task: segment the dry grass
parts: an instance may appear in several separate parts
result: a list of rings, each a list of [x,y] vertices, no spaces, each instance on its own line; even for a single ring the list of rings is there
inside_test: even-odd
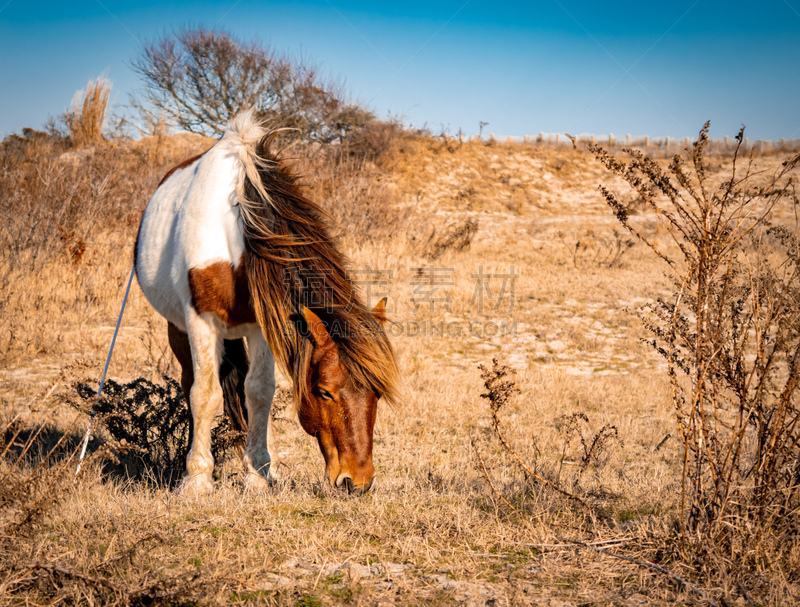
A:
[[[376,488],[357,500],[327,488],[317,444],[301,430],[290,409],[276,408],[276,430],[284,480],[265,494],[245,494],[235,456],[218,465],[216,492],[203,500],[184,498],[152,479],[133,482],[103,474],[99,459],[75,482],[36,475],[47,447],[21,459],[2,457],[0,601],[129,604],[250,603],[272,605],[369,604],[664,604],[704,602],[702,597],[673,578],[606,552],[658,564],[700,589],[719,604],[789,604],[800,591],[800,571],[775,561],[749,573],[736,573],[721,555],[708,554],[684,561],[668,561],[663,546],[679,517],[683,448],[677,436],[664,362],[639,341],[646,333],[629,310],[671,291],[658,260],[637,243],[615,259],[614,221],[596,188],[601,181],[630,197],[586,152],[504,144],[488,145],[409,136],[394,141],[391,153],[332,158],[298,150],[313,197],[326,202],[343,225],[343,245],[357,267],[383,271],[389,281],[370,285],[373,304],[388,291],[407,397],[400,409],[381,408],[375,434]],[[208,145],[208,140],[164,137],[158,142],[107,142],[80,152],[35,136],[3,147],[1,187],[15,194],[3,204],[0,322],[3,416],[33,411],[9,452],[36,428],[46,426],[49,442],[67,441],[39,470],[66,460],[87,419],[57,397],[74,395],[74,382],[100,373],[130,263],[130,246],[144,202],[168,166]],[[162,324],[137,290],[133,291],[110,373],[121,381],[175,373]],[[526,472],[497,440],[478,365],[497,357],[515,369],[519,393],[496,413],[505,441],[536,475]],[[448,247],[431,263],[426,239],[431,228],[471,220],[479,222],[468,247]],[[448,302],[420,305],[420,269],[448,267]],[[480,308],[471,274],[508,275],[515,266],[515,305],[496,301],[501,279],[495,279]],[[57,498],[22,527],[15,517],[46,488]],[[629,220],[651,238],[670,246],[654,218],[642,209]],[[570,248],[590,230],[597,250],[576,259]],[[64,376],[49,398],[30,399],[45,394],[64,368]],[[589,508],[552,489],[548,482],[581,499]],[[778,209],[775,217],[791,217],[792,209]],[[758,157],[765,168],[778,160]],[[22,208],[41,215],[18,217]]]
[[[64,116],[70,139],[75,147],[81,148],[100,143],[103,138],[106,114],[111,90],[111,82],[104,78],[100,78],[89,82],[85,91],[79,91],[76,95],[71,108]]]

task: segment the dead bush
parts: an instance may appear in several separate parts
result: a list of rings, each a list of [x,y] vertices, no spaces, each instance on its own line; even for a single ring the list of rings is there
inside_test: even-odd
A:
[[[610,234],[601,234],[590,228],[577,238],[570,238],[562,231],[557,232],[556,236],[569,253],[574,267],[593,265],[604,267],[618,267],[623,264],[625,254],[636,244],[635,240],[627,237],[618,230],[612,230]]]
[[[515,371],[493,358],[491,369],[479,364],[486,391],[481,396],[489,401],[492,433],[512,461],[534,485],[533,491],[515,486],[498,487],[473,435],[471,441],[478,469],[491,488],[492,494],[516,515],[532,514],[539,518],[546,512],[568,512],[572,515],[566,526],[591,537],[586,539],[573,539],[557,536],[562,545],[586,548],[614,558],[632,563],[645,570],[665,576],[680,589],[688,589],[713,604],[710,593],[660,564],[671,560],[662,548],[654,552],[650,546],[645,551],[653,556],[643,559],[642,548],[653,532],[645,527],[642,538],[625,537],[614,539],[597,539],[610,531],[611,523],[608,516],[610,503],[623,497],[597,486],[587,491],[579,485],[585,471],[592,466],[601,467],[608,453],[615,447],[623,447],[617,428],[611,425],[605,425],[595,432],[588,429],[588,415],[580,412],[559,416],[555,421],[556,428],[563,435],[564,443],[557,473],[548,469],[546,462],[540,463],[541,454],[534,436],[534,461],[526,461],[508,440],[501,426],[499,414],[520,392],[514,379]],[[563,464],[567,461],[568,453],[578,467],[571,492],[564,489],[560,477]],[[544,499],[545,492],[562,501],[554,509],[553,500]],[[576,455],[570,446],[580,442],[581,449]],[[622,546],[632,540],[634,544],[627,550]],[[551,525],[558,528],[560,524],[551,521]],[[615,552],[608,550],[614,544]]]
[[[423,247],[424,254],[432,261],[437,259],[448,251],[458,252],[469,248],[474,237],[478,230],[478,219],[469,217],[463,220],[448,224],[438,230],[434,225]]]
[[[594,507],[585,501],[576,491],[571,493],[563,488],[551,470],[541,469],[537,458],[530,462],[525,460],[506,438],[500,418],[500,413],[520,391],[514,378],[516,370],[498,362],[497,358],[493,358],[491,369],[482,364],[478,366],[487,391],[480,396],[488,401],[491,415],[491,426],[493,433],[506,453],[511,456],[512,462],[524,473],[527,478],[553,492],[559,497],[567,498],[570,502],[580,508],[579,514],[594,517]],[[478,452],[476,444],[473,439],[473,446],[481,463],[483,474],[490,484],[494,493],[498,493],[491,481],[490,474]],[[508,498],[501,496],[502,500],[509,506],[514,507]],[[537,439],[533,436],[534,451],[538,454]],[[565,452],[570,439],[568,434]],[[576,481],[574,485],[578,489]]]
[[[628,211],[606,187],[601,190],[620,223],[661,258],[673,279],[674,294],[640,309],[640,315],[653,337],[650,343],[666,359],[678,431],[683,443],[682,506],[677,522],[681,542],[668,542],[668,548],[709,576],[724,570],[765,598],[765,588],[754,576],[766,576],[777,584],[800,579],[800,552],[796,540],[800,490],[800,412],[797,389],[800,378],[800,246],[795,226],[781,225],[779,210],[791,213],[798,203],[794,178],[800,155],[787,159],[772,175],[759,175],[752,167],[753,152],[743,147],[743,128],[737,136],[738,147],[722,183],[715,187],[710,182],[704,155],[708,141],[706,122],[687,160],[676,154],[667,170],[637,150],[627,150],[630,162],[622,162],[597,145],[589,148],[610,172],[626,180],[662,222],[677,249],[660,246],[628,222]]]
[[[325,143],[337,142],[374,119],[369,111],[348,100],[341,86],[321,78],[316,69],[306,62],[295,61],[255,41],[245,42],[224,31],[197,28],[183,30],[163,36],[146,44],[140,57],[134,61],[133,68],[143,79],[144,91],[135,103],[146,115],[165,116],[170,123],[190,132],[207,135],[222,134],[229,120],[244,110],[254,108],[259,115],[279,127],[291,129],[303,140]]]
[[[577,466],[577,473],[572,480],[573,486],[576,490],[585,471],[590,467],[601,468],[606,464],[614,447],[622,447],[622,442],[616,426],[608,424],[604,425],[597,431],[590,430],[589,417],[582,412],[561,415],[555,419],[555,427],[563,436],[563,448],[556,477],[560,478],[564,463],[568,462]],[[571,446],[578,442],[582,448],[577,453],[573,453]]]
[[[370,120],[361,128],[353,130],[343,141],[340,148],[342,156],[356,161],[373,163],[383,170],[390,169],[395,159],[395,153],[403,143],[419,137],[417,133],[404,128],[401,123],[395,120]]]
[[[366,241],[386,242],[408,231],[410,226],[410,213],[398,206],[384,171],[374,163],[355,154],[351,155],[339,146],[300,145],[286,150],[285,157],[300,175],[311,199],[319,202],[331,216],[339,229],[346,248],[360,246]]]
[[[153,480],[160,485],[173,486],[182,478],[191,435],[191,416],[179,384],[169,377],[163,377],[163,383],[155,383],[143,378],[122,384],[109,379],[103,386],[103,395],[94,406],[96,422],[108,432],[114,443],[127,446],[126,453],[118,453],[119,473],[132,480]],[[233,431],[226,415],[212,431],[212,450],[215,460],[222,461],[235,450],[243,438],[243,433]],[[88,414],[96,400],[96,391],[86,382],[77,383],[76,390],[79,400],[71,400],[70,404]]]

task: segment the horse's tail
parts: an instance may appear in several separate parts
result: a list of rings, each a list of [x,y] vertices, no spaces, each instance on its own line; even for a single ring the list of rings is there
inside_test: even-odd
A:
[[[224,340],[224,350],[219,372],[219,378],[223,393],[224,410],[233,431],[241,433],[236,442],[237,450],[243,450],[245,445],[248,426],[247,410],[245,404],[245,397],[244,384],[249,365],[247,353],[242,339]]]

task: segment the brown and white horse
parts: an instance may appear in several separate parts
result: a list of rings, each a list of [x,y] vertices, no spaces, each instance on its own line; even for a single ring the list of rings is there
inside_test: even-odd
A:
[[[211,149],[171,170],[156,190],[143,215],[135,252],[135,265],[140,286],[149,302],[169,323],[169,341],[182,367],[182,387],[190,404],[193,430],[183,485],[188,490],[204,492],[212,489],[211,427],[214,417],[236,397],[236,390],[223,390],[219,372],[224,360],[246,373],[243,390],[247,414],[247,436],[243,459],[246,487],[263,487],[275,473],[270,410],[275,388],[275,361],[293,381],[294,401],[302,427],[319,441],[330,483],[351,490],[367,491],[373,482],[372,437],[379,397],[396,401],[398,372],[394,353],[383,328],[385,299],[373,310],[366,309],[345,272],[346,260],[331,237],[326,213],[302,194],[294,176],[270,150],[273,135],[248,112],[235,118],[222,138]]]

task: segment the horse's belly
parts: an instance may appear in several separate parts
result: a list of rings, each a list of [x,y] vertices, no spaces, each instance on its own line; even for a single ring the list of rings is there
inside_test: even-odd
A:
[[[176,199],[160,188],[146,208],[139,231],[137,243],[136,268],[138,281],[145,297],[157,312],[180,329],[185,331],[185,306],[188,299],[188,282],[186,264],[179,254],[175,236],[178,219],[176,208]]]

